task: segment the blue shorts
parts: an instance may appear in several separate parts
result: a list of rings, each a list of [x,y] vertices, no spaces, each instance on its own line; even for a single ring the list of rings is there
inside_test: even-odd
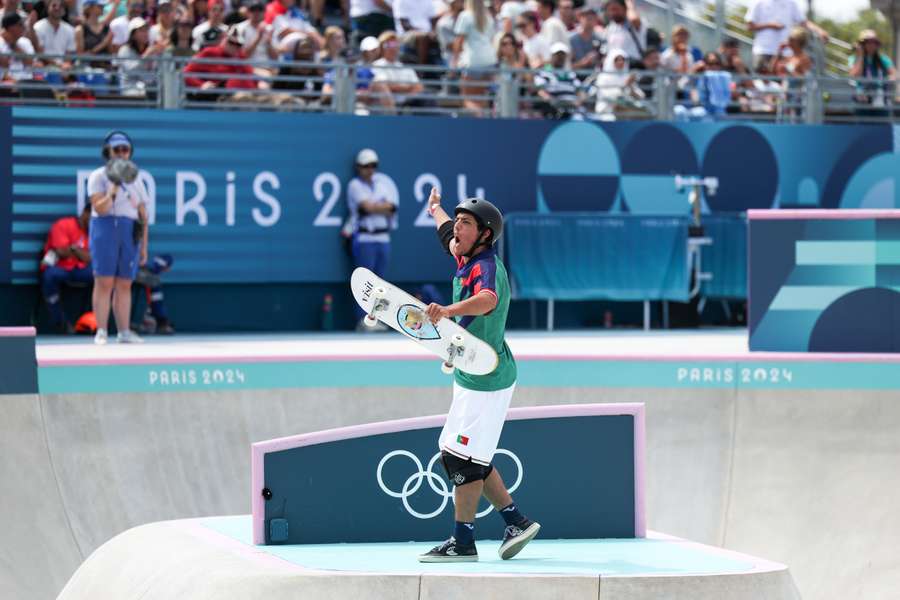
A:
[[[132,280],[135,278],[139,265],[138,245],[134,242],[134,228],[135,220],[125,217],[102,216],[91,218],[89,235],[93,272],[95,277],[102,277],[106,276]]]

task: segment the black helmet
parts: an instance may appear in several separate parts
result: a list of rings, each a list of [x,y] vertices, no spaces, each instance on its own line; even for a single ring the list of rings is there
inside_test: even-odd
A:
[[[490,202],[479,198],[469,198],[456,206],[454,213],[456,216],[461,212],[466,212],[472,214],[483,228],[491,229],[492,234],[491,244],[494,244],[501,237],[503,229],[503,219],[502,214],[498,208]]]

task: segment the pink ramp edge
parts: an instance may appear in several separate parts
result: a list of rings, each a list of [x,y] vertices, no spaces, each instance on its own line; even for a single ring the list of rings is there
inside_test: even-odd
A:
[[[35,337],[36,331],[34,327],[0,327],[0,337]]]
[[[265,537],[264,500],[260,492],[264,486],[264,458],[267,453],[347,439],[442,426],[446,419],[445,415],[435,415],[339,428],[280,438],[254,443],[251,447],[251,499],[253,530],[253,544],[264,545]],[[643,403],[612,403],[608,404],[586,404],[555,406],[514,408],[509,410],[506,420],[606,415],[633,415],[634,421],[635,537],[646,537],[645,492],[644,472],[645,458],[645,412]]]
[[[747,211],[748,219],[776,220],[799,219],[825,219],[848,220],[891,218],[891,219],[900,218],[900,210],[890,209],[752,209]]]

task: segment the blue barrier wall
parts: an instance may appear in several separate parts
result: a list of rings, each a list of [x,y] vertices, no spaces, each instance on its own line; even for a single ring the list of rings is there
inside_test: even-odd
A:
[[[735,124],[609,123],[370,117],[270,113],[9,107],[0,109],[0,143],[0,174],[7,174],[0,185],[0,283],[34,282],[38,254],[50,223],[60,215],[73,212],[88,172],[100,165],[99,142],[111,127],[126,129],[136,141],[135,156],[153,198],[152,252],[175,254],[177,267],[166,279],[171,283],[279,282],[343,282],[350,271],[337,233],[345,214],[344,197],[356,152],[365,146],[378,150],[382,170],[394,180],[400,202],[400,226],[395,236],[389,279],[410,282],[446,279],[448,267],[436,244],[424,203],[431,185],[440,184],[448,206],[463,197],[482,193],[506,211],[610,211],[614,213],[685,215],[688,197],[675,191],[674,175],[716,176],[721,183],[717,194],[704,199],[704,212],[739,212],[750,208],[791,207],[896,207],[898,162],[892,126],[780,126]]]

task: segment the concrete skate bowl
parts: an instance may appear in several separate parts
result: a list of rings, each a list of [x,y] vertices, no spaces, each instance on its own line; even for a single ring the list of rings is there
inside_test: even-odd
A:
[[[891,597],[900,578],[900,565],[891,550],[900,535],[900,519],[894,506],[900,487],[896,475],[900,466],[900,412],[896,363],[760,362],[633,360],[627,362],[522,360],[514,406],[643,401],[647,411],[647,521],[650,529],[788,564],[803,598]],[[438,373],[432,381],[411,376],[414,386],[366,385],[344,361],[345,378],[333,387],[188,391],[16,394],[4,396],[0,436],[4,509],[0,514],[4,542],[0,554],[0,598],[45,599],[57,597],[77,568],[102,545],[128,529],[154,521],[249,513],[249,445],[255,441],[343,426],[442,413],[448,407],[450,390]],[[422,360],[396,366],[415,372]],[[73,587],[62,598],[85,598]],[[72,380],[74,391],[86,387]]]

